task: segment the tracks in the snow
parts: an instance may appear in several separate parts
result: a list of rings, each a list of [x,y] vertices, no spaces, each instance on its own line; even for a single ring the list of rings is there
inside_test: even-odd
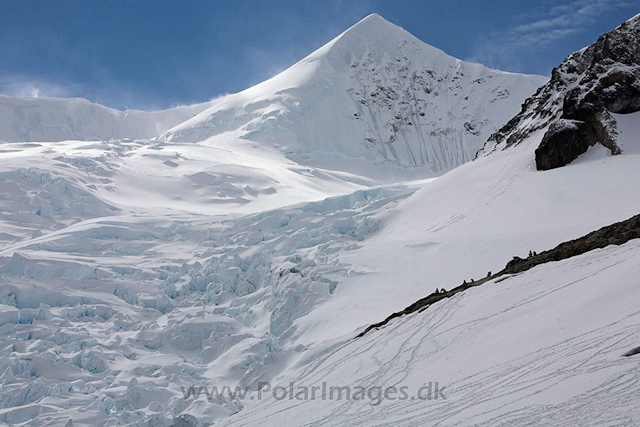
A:
[[[443,299],[448,298],[471,287],[478,286],[486,282],[505,275],[519,274],[541,264],[562,260],[583,254],[590,251],[603,248],[610,245],[621,245],[633,239],[640,238],[640,214],[626,220],[602,228],[577,239],[562,243],[553,249],[538,254],[532,255],[525,259],[515,257],[509,261],[504,269],[493,275],[489,274],[484,278],[477,281],[465,282],[461,285],[447,292],[435,292],[415,302],[403,310],[392,314],[381,322],[369,326],[355,338],[360,338],[373,329],[377,329],[389,323],[392,319],[426,309],[431,305]],[[634,349],[640,354],[640,348]],[[505,281],[507,277],[500,279]]]

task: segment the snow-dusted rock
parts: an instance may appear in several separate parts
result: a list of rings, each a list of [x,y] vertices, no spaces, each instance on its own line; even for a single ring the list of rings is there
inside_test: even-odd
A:
[[[548,129],[536,153],[536,165],[538,170],[548,170],[569,164],[597,143],[609,149],[614,155],[622,152],[616,142],[618,133],[616,119],[609,113],[628,114],[640,111],[640,17],[640,13],[599,38],[595,43],[569,55],[562,64],[553,70],[551,80],[523,104],[522,110],[488,140],[478,156],[487,155],[495,151],[516,145],[538,130]]]

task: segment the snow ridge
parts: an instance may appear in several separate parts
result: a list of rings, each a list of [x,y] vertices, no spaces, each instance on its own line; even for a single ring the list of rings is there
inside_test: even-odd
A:
[[[148,112],[136,110],[119,111],[82,99],[42,98],[16,98],[0,94],[0,141],[9,142],[33,142],[75,140],[92,140],[99,141],[128,138],[134,139],[151,138],[184,121],[208,107],[209,103],[178,107],[162,111]]]

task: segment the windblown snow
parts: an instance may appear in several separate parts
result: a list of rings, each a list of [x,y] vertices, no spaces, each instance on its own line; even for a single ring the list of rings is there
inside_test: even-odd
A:
[[[0,98],[11,112],[0,116],[0,232],[0,423],[12,425],[170,426],[238,425],[504,425],[606,423],[628,425],[640,423],[637,406],[639,367],[636,357],[621,356],[640,344],[638,307],[640,246],[635,240],[479,286],[354,340],[359,331],[439,288],[450,288],[500,269],[514,256],[544,250],[640,212],[638,114],[616,116],[623,155],[613,157],[595,147],[567,167],[536,172],[533,153],[546,129],[538,130],[517,146],[468,163],[490,135],[508,120],[546,78],[500,72],[450,57],[373,14],[272,80],[209,103],[151,117],[142,113],[126,126],[122,114],[79,100],[20,100]],[[432,381],[443,385],[446,401],[383,401],[258,399],[260,386],[316,385],[417,388]],[[248,395],[184,396],[191,386],[245,388]],[[48,116],[51,104],[82,106],[80,115]],[[40,127],[21,126],[22,103],[29,103]]]

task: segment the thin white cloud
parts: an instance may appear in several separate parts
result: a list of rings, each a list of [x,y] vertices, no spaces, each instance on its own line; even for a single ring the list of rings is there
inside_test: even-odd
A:
[[[16,97],[68,97],[73,92],[70,88],[54,83],[32,78],[28,76],[6,75],[0,75],[0,93]]]
[[[0,74],[0,94],[16,97],[35,98],[42,97],[65,98],[85,98],[97,103],[125,111],[131,104],[137,109],[152,111],[170,107],[161,102],[154,99],[150,96],[142,97],[125,85],[107,78],[97,87],[90,87],[86,84],[53,82],[26,75]]]
[[[578,31],[595,22],[598,17],[603,13],[613,8],[617,8],[629,6],[628,2],[617,0],[578,0],[571,3],[550,8],[545,18],[517,26],[511,30],[515,33],[526,33],[550,30],[568,30]]]
[[[547,7],[534,14],[520,17],[520,22],[509,27],[504,31],[493,34],[490,38],[481,41],[476,45],[474,54],[469,59],[493,67],[514,70],[520,70],[520,56],[525,49],[528,53],[543,51],[555,43],[582,32],[590,26],[596,23],[599,17],[611,10],[632,6],[627,0],[575,0],[565,4],[559,4],[553,0],[547,3]]]

